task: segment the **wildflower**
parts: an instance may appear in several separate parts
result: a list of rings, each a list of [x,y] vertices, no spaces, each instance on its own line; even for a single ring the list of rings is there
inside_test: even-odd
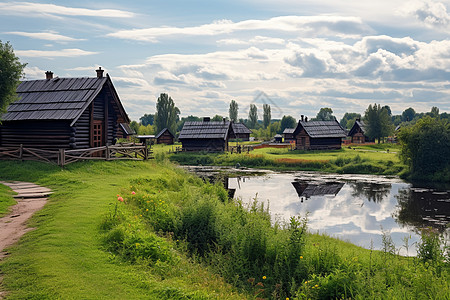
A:
[[[148,209],[145,210],[148,211]]]
[[[262,278],[263,280],[267,280],[265,279],[268,277],[264,276]]]
[[[140,244],[138,243],[137,243],[135,244],[137,248]]]
[[[140,214],[140,217],[142,217],[142,214]]]
[[[136,194],[135,191],[132,191],[131,194],[134,195]]]
[[[247,281],[252,284],[254,283],[255,279],[256,278],[249,278]]]
[[[122,202],[125,200],[121,197],[119,195],[117,200],[121,202]]]
[[[289,297],[286,297],[286,300],[289,300]]]
[[[258,282],[256,285],[256,286],[263,287],[264,287],[264,284],[262,282]]]
[[[318,288],[318,285],[317,284],[313,287]]]
[[[300,259],[303,259],[303,256],[300,256]]]
[[[309,283],[307,282],[309,281],[305,281],[305,284]]]

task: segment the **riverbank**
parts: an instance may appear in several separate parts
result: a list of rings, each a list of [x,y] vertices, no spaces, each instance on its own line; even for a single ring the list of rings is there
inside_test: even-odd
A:
[[[387,234],[384,238],[384,251],[367,250],[323,235],[310,234],[306,231],[307,219],[295,218],[286,223],[271,224],[267,209],[256,202],[247,207],[239,201],[229,201],[225,190],[221,186],[207,183],[166,162],[90,162],[73,164],[62,170],[57,167],[35,162],[0,162],[0,179],[31,181],[49,187],[55,192],[49,199],[49,203],[32,219],[31,224],[36,230],[27,234],[16,246],[11,247],[9,257],[0,263],[0,272],[5,276],[0,289],[8,291],[8,299],[38,298],[179,299],[206,299],[303,298],[318,299],[339,298],[443,298],[450,293],[449,266],[440,252],[436,252],[436,236],[428,235],[417,258],[407,258],[394,255],[401,245],[393,245]]]
[[[292,151],[287,148],[263,148],[257,149],[248,153],[235,154],[227,153],[216,153],[196,152],[188,153],[184,152],[168,155],[169,159],[183,165],[196,165],[239,166],[253,168],[259,168],[275,170],[310,171],[315,171],[344,174],[359,174],[392,175],[401,176],[405,174],[406,170],[406,166],[401,163],[397,153],[399,150],[398,146],[390,144],[382,144],[380,145],[351,145],[339,150],[317,151],[302,151],[296,150]],[[163,146],[155,145],[155,153],[162,153]]]

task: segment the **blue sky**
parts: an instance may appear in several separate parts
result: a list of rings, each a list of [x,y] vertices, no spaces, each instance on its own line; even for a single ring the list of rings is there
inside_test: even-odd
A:
[[[0,41],[10,41],[21,61],[28,64],[25,70],[25,79],[44,79],[47,69],[60,77],[96,76],[94,70],[100,66],[109,73],[129,116],[136,120],[145,113],[154,113],[156,100],[160,93],[168,93],[180,109],[182,116],[194,115],[201,116],[228,115],[229,102],[233,99],[239,103],[239,118],[247,118],[250,103],[256,103],[262,119],[262,103],[271,103],[273,119],[289,114],[298,119],[301,114],[314,117],[321,107],[331,107],[339,119],[346,112],[364,113],[369,104],[377,103],[390,106],[395,115],[410,107],[419,112],[429,111],[433,105],[439,107],[441,112],[450,112],[450,0],[435,1],[363,0],[356,1],[340,0],[270,1],[266,0],[216,1],[80,1],[0,1]]]

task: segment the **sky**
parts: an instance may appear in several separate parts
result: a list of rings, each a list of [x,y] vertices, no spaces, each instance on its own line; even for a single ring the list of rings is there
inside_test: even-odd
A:
[[[22,63],[27,63],[24,80],[45,79],[45,71],[52,71],[57,77],[95,77],[95,70],[100,66],[108,73],[130,118],[137,121],[142,115],[155,112],[157,98],[162,92],[170,95],[181,112],[181,116],[228,116],[229,103],[234,100],[239,104],[239,118],[247,118],[250,104],[257,104],[260,120],[264,103],[271,104],[272,118],[290,115],[298,120],[302,114],[313,118],[322,107],[331,107],[338,120],[347,112],[363,113],[370,104],[390,105],[393,114],[400,114],[410,106],[418,112],[427,112],[435,105],[443,112],[450,112],[450,0],[433,1],[367,0],[278,0],[178,1],[174,0],[104,1],[0,1],[0,40],[11,44]]]

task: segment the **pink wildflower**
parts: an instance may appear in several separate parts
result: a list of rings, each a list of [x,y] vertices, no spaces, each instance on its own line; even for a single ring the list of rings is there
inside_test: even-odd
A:
[[[117,200],[121,202],[125,201],[124,200],[123,198],[119,196]]]
[[[136,194],[135,191],[132,191],[131,194],[134,195]]]

